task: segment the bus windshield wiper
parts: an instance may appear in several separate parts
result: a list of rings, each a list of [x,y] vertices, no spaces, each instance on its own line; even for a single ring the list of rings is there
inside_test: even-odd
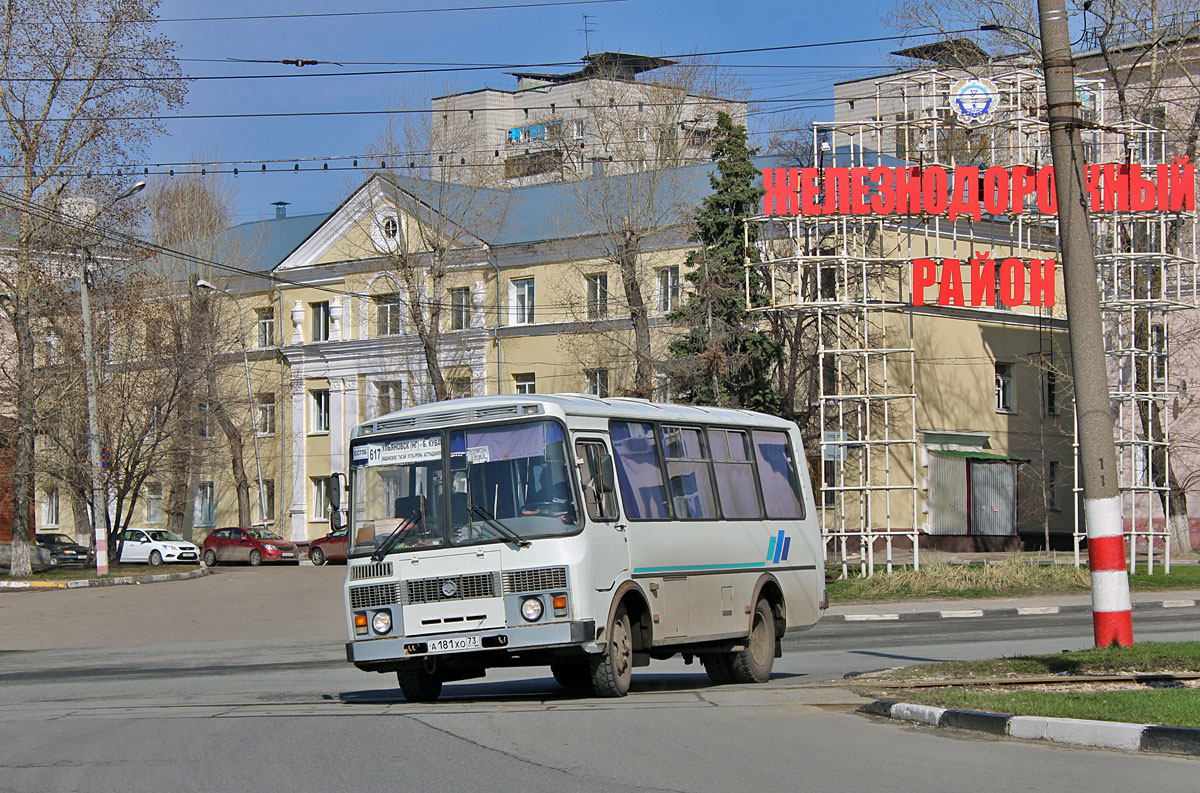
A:
[[[471,504],[468,509],[483,521],[483,522],[494,530],[520,547],[527,547],[531,545],[531,541],[523,537],[502,523],[496,518],[480,506]]]
[[[420,524],[422,520],[419,506],[399,525],[390,533],[371,556],[372,561],[380,562],[398,541],[400,537]]]

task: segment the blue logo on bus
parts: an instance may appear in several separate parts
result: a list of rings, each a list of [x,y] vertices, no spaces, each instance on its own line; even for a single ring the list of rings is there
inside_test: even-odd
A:
[[[790,546],[790,539],[782,529],[776,535],[770,538],[768,546],[766,560],[776,564],[787,560]]]

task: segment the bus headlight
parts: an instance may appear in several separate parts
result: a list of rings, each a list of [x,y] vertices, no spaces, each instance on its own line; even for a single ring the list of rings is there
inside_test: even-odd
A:
[[[387,633],[391,630],[392,624],[392,619],[390,611],[382,610],[374,613],[372,620],[372,627],[375,633],[382,635]]]
[[[536,597],[529,597],[522,602],[521,609],[521,614],[524,619],[529,622],[535,622],[541,618],[544,608],[542,601]]]

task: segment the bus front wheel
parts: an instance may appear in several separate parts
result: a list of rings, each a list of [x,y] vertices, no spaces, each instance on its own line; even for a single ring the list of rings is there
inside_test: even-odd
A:
[[[397,670],[398,683],[405,698],[409,703],[422,702],[432,702],[438,699],[442,690],[443,680],[434,673],[429,672],[422,668]]]
[[[624,605],[620,605],[616,611],[610,630],[606,648],[603,653],[590,657],[592,686],[597,696],[604,697],[623,697],[628,693],[631,682],[633,662],[633,638],[630,618]]]
[[[744,649],[733,652],[708,654],[700,658],[711,681],[719,685],[731,683],[763,683],[768,681],[773,667],[775,640],[775,624],[774,613],[768,601],[763,599],[756,604],[751,630]]]

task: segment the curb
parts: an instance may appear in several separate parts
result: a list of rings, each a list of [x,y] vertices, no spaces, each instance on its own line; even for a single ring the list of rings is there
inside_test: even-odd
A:
[[[848,614],[824,614],[821,621],[866,622],[893,621],[924,621],[946,619],[1048,615],[1072,613],[1090,613],[1093,606],[1086,604],[1076,605],[1024,607],[1015,607],[991,609],[977,609],[943,610],[923,612],[891,612]],[[1131,604],[1134,611],[1155,608],[1165,609],[1192,608],[1197,606],[1197,601],[1190,599],[1167,599],[1160,601],[1142,601]]]
[[[56,581],[44,580],[12,581],[0,581],[0,589],[26,589],[30,590],[69,589],[150,583],[195,579],[208,574],[208,568],[201,566],[196,570],[180,573],[125,576],[105,579],[80,579]]]
[[[1178,754],[1200,757],[1200,728],[1192,728],[1048,717],[1023,716],[951,709],[882,700],[875,700],[858,708],[858,712],[942,728],[956,728],[1027,740],[1038,740],[1070,745],[1117,749],[1127,751]]]

